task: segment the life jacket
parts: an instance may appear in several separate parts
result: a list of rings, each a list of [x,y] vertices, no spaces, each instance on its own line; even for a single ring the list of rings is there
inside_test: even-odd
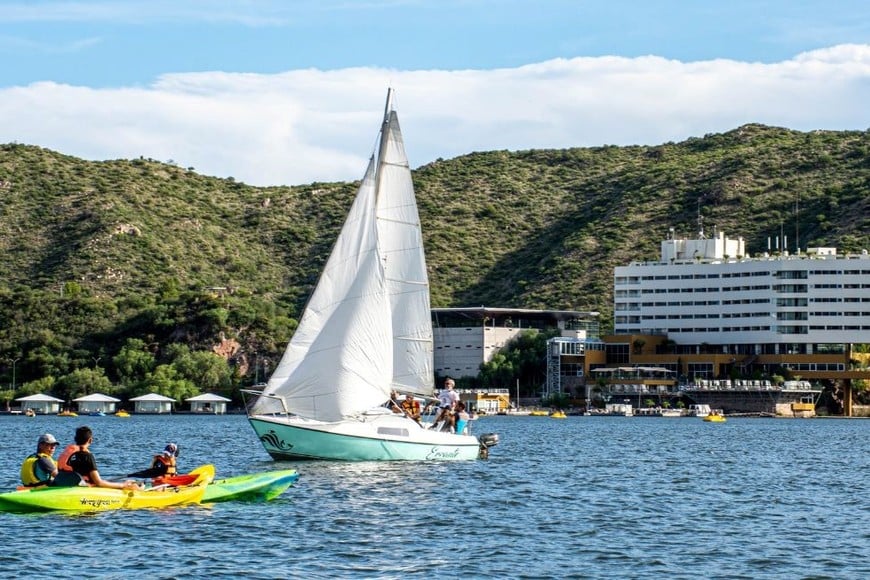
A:
[[[21,480],[24,486],[31,487],[48,483],[51,473],[43,474],[45,478],[40,478],[37,473],[37,462],[43,457],[49,459],[53,465],[56,465],[54,460],[49,454],[41,453],[34,453],[25,459],[21,467],[20,474]]]
[[[59,471],[64,471],[75,472],[69,461],[73,454],[81,450],[81,446],[74,444],[69,444],[60,455],[57,462]],[[91,482],[87,475],[78,474],[82,481],[90,486]]]
[[[404,400],[401,404],[402,409],[412,418],[420,416],[420,403],[415,400],[412,401],[408,400]]]
[[[165,465],[166,470],[163,475],[166,476],[171,476],[176,475],[177,471],[175,457],[168,457],[164,454],[154,455],[154,460],[152,463],[152,468],[160,468]]]
[[[70,457],[74,452],[78,450],[79,446],[75,444],[69,444],[62,452],[59,456],[57,462],[57,466],[59,470],[66,471],[73,471],[72,467],[68,463]]]

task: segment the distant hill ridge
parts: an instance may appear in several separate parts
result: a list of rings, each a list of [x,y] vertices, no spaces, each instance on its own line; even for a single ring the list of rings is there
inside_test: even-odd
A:
[[[659,244],[672,226],[681,235],[693,235],[699,208],[707,228],[717,227],[732,237],[744,236],[751,254],[765,251],[767,238],[784,230],[791,241],[798,230],[801,246],[836,246],[843,252],[870,248],[870,135],[867,131],[799,131],[747,124],[732,131],[663,145],[479,152],[426,164],[414,172],[435,307],[479,306],[598,310],[606,322],[612,317],[612,268],[632,260],[658,258]],[[22,312],[21,293],[41,293],[45,297],[74,292],[97,302],[107,322],[94,330],[120,339],[125,333],[159,335],[143,313],[152,305],[186,293],[226,287],[234,302],[222,324],[242,345],[254,340],[276,351],[311,290],[355,192],[355,183],[315,183],[290,187],[254,187],[232,180],[202,176],[189,169],[145,159],[92,162],[33,146],[10,144],[0,146],[0,291],[7,320],[43,315],[57,322],[66,343],[87,349],[88,327],[66,318],[75,315],[56,305],[50,313]],[[0,331],[0,354],[18,349],[26,334]],[[283,318],[285,331],[251,326]],[[253,311],[233,326],[233,318],[246,308]],[[186,314],[175,312],[176,324]]]

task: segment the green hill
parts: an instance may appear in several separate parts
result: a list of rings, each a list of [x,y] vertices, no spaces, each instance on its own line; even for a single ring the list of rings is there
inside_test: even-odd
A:
[[[219,349],[233,361],[231,383],[262,376],[257,357],[276,363],[356,191],[354,183],[315,183],[303,186],[259,188],[147,159],[90,162],[32,146],[9,144],[0,147],[0,380],[12,381],[10,362],[16,359],[17,384],[91,367],[105,368],[109,379],[129,386],[135,375],[124,375],[115,359],[128,339],[153,356],[151,374],[166,358],[169,344],[185,344],[195,351]],[[481,152],[425,165],[413,172],[427,251],[433,306],[485,306],[593,310],[601,311],[605,329],[612,315],[612,268],[632,260],[656,258],[670,226],[683,235],[694,234],[699,209],[708,232],[714,225],[732,237],[743,236],[752,255],[767,250],[767,238],[784,231],[793,247],[796,230],[802,246],[835,246],[843,252],[870,248],[870,131],[816,131],[807,133],[749,124],[730,132],[655,146]]]

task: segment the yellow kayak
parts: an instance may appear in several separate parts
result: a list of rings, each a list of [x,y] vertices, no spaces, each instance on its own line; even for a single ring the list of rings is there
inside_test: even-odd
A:
[[[86,512],[128,509],[137,509],[160,508],[184,504],[201,502],[207,486],[214,478],[214,465],[206,465],[194,470],[199,476],[195,482],[189,486],[175,487],[168,486],[138,490],[124,490],[111,488],[89,487],[46,487],[27,489],[0,494],[0,511],[28,512],[39,511],[79,511]]]

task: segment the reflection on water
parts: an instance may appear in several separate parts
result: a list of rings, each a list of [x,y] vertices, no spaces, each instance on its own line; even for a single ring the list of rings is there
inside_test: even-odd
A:
[[[282,468],[298,468],[301,478],[287,493],[270,503],[229,503],[164,510],[67,516],[0,514],[6,549],[0,573],[55,574],[72,562],[89,577],[126,578],[150,570],[156,577],[366,577],[395,578],[441,574],[496,578],[576,577],[581,578],[815,577],[870,578],[870,509],[865,491],[869,465],[865,449],[870,421],[734,419],[720,425],[693,419],[572,417],[558,421],[543,417],[483,417],[476,431],[500,433],[501,441],[488,461],[453,463],[380,463],[272,462],[242,416],[143,417],[127,418],[0,417],[8,442],[0,457],[0,488],[16,486],[20,460],[34,449],[37,436],[47,430],[66,443],[80,424],[91,425],[98,441],[93,448],[104,476],[121,475],[145,467],[169,440],[180,444],[182,469],[214,462],[219,476]],[[34,558],[34,548],[52,546]]]

